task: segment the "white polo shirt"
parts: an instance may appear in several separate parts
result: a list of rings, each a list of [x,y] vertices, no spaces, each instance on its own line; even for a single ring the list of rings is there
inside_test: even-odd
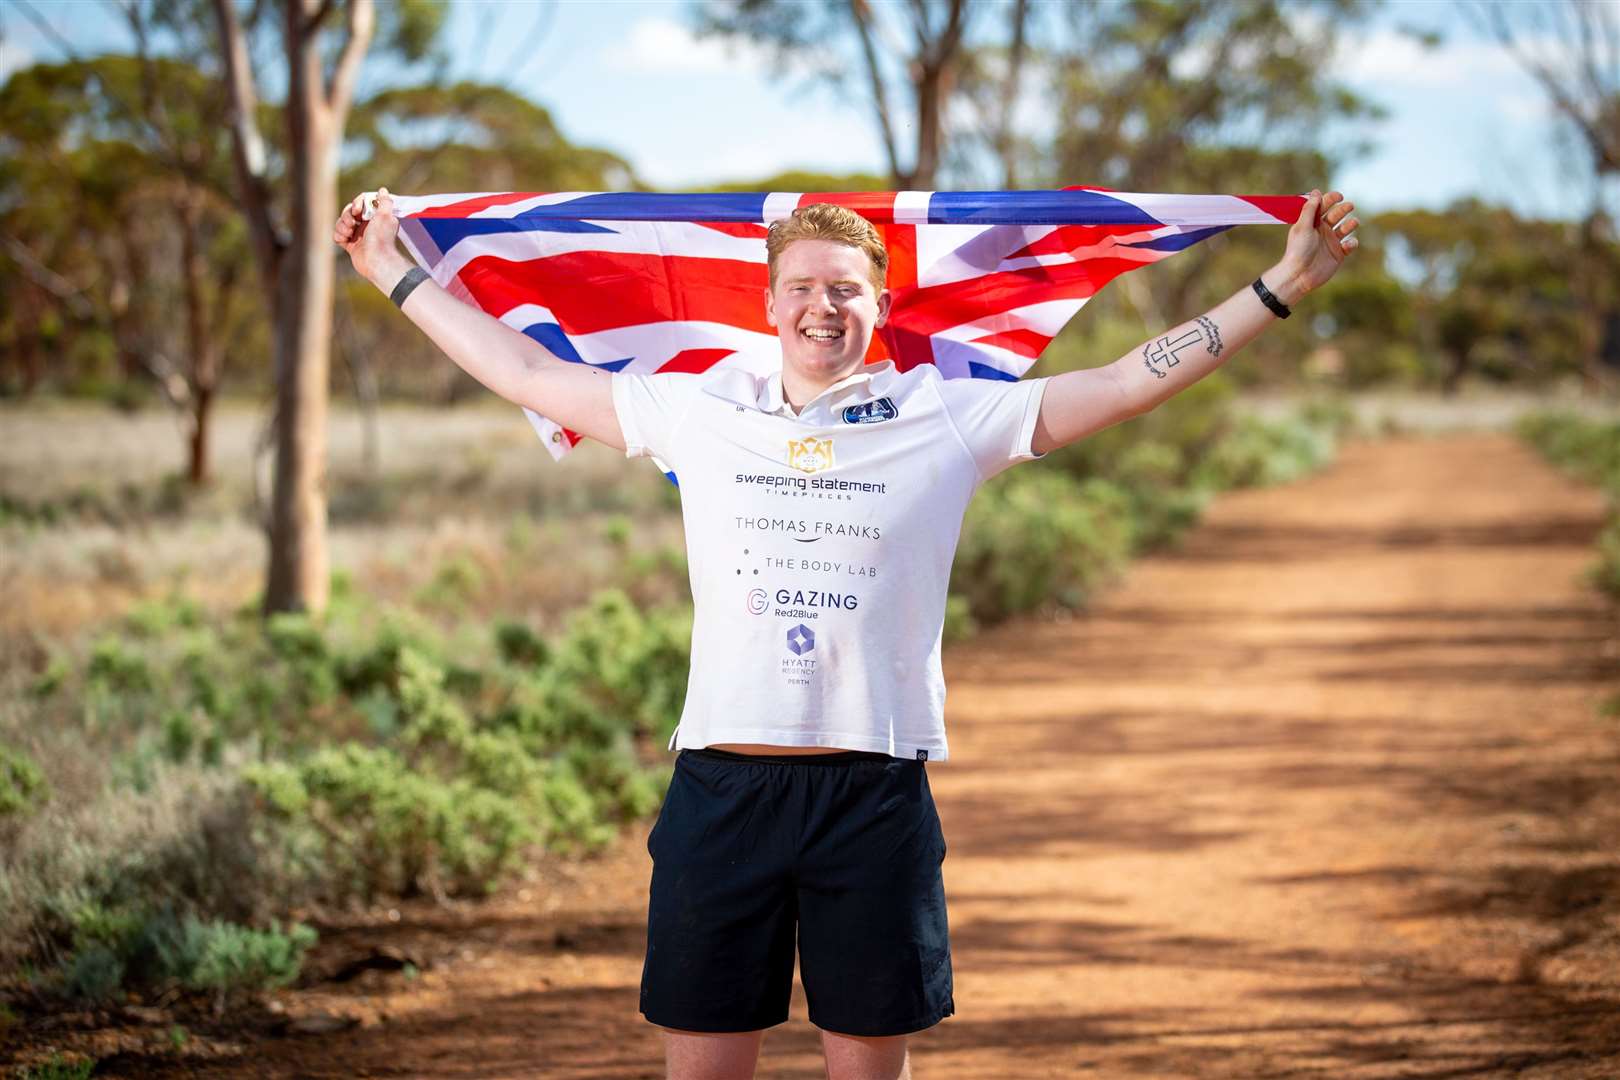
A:
[[[868,750],[908,759],[946,760],[941,640],[950,570],[965,509],[979,484],[1013,464],[1035,457],[1031,444],[1046,380],[944,379],[932,364],[900,373],[889,361],[869,366],[826,389],[795,416],[783,397],[780,371],[764,379],[734,368],[694,374],[613,375],[613,399],[630,457],[655,456],[678,476],[695,609],[688,692],[671,750],[731,742]]]

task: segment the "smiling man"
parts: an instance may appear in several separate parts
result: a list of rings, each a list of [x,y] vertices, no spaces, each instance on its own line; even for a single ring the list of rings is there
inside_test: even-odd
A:
[[[765,311],[781,342],[782,368],[763,380],[736,369],[695,374],[620,374],[558,359],[535,341],[444,292],[399,252],[392,202],[383,192],[368,223],[359,197],[335,224],[334,241],[449,357],[499,395],[634,456],[657,456],[679,475],[694,603],[691,669],[671,787],[647,845],[654,861],[640,1010],[663,1030],[670,1078],[751,1078],[766,1029],[787,1020],[795,956],[832,1080],[909,1077],[906,1039],[955,1011],[941,865],[946,849],[925,766],[947,759],[940,647],[950,569],[966,505],[985,480],[1014,465],[1146,412],[1210,372],[1333,273],[1357,244],[1352,207],[1336,192],[1313,192],[1289,232],[1282,260],[1224,302],[1101,367],[1017,382],[943,378],[933,365],[865,364],[870,339],[888,318],[887,257],[875,228],[854,212],[826,203],[803,207],[770,227]]]

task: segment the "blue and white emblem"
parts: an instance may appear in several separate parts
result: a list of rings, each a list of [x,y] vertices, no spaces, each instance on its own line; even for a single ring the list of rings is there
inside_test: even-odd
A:
[[[850,424],[872,424],[894,419],[898,416],[898,411],[891,398],[883,397],[865,403],[846,407],[842,412],[843,422]]]

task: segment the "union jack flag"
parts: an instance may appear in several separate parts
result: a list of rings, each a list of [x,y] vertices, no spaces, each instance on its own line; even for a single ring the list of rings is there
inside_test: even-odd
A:
[[[856,210],[878,227],[890,254],[891,319],[873,340],[867,362],[892,358],[900,370],[931,362],[946,376],[1016,380],[1028,371],[1054,336],[1092,295],[1117,275],[1160,260],[1234,225],[1292,223],[1304,197],[1152,194],[1073,188],[1047,191],[914,192],[830,194],[489,193],[394,197],[403,240],[413,257],[441,286],[534,339],[564,360],[639,372],[700,372],[716,366],[742,368],[762,377],[781,366],[778,338],[764,317],[767,225],[805,204],[828,201]],[[552,456],[561,458],[581,437],[525,409]]]

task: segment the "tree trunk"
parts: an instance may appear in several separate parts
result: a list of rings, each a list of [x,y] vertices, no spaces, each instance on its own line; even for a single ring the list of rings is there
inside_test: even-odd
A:
[[[200,244],[200,210],[197,193],[187,188],[182,194],[178,204],[181,248],[183,291],[186,310],[188,374],[192,411],[189,451],[188,480],[196,488],[209,481],[209,415],[218,375],[217,355],[209,323],[204,308],[206,267]]]
[[[309,0],[297,0],[286,5],[286,37],[289,84],[287,115],[290,155],[291,235],[278,284],[282,299],[276,330],[277,445],[271,509],[270,550],[265,611],[324,611],[329,597],[326,502],[327,410],[334,266],[327,235],[336,216],[336,136],[333,112],[326,101],[320,52],[306,22],[319,8]]]

